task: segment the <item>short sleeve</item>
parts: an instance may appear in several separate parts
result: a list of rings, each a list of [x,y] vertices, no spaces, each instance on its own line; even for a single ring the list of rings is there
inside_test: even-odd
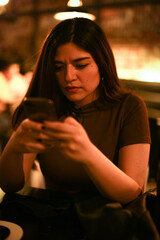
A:
[[[125,100],[123,104],[122,116],[121,121],[121,128],[119,138],[119,147],[122,147],[128,145],[140,143],[151,143],[150,131],[149,126],[148,114],[146,105],[142,99],[138,96],[133,94],[129,94],[127,98]]]

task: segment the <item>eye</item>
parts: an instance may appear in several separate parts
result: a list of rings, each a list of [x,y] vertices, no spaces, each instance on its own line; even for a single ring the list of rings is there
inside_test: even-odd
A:
[[[54,68],[56,72],[59,72],[63,70],[64,68],[64,66],[62,65],[55,65]]]
[[[89,65],[88,63],[86,64],[76,64],[75,67],[79,69],[82,69]]]

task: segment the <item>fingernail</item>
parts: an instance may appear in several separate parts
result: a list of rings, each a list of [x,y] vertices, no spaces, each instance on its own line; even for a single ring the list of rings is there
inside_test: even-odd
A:
[[[42,142],[42,139],[37,139],[38,142]]]

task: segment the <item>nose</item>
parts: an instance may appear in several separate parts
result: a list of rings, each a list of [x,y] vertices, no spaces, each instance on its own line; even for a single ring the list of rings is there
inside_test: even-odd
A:
[[[66,66],[66,70],[65,79],[67,81],[71,81],[75,80],[76,76],[76,74],[74,66],[73,66],[70,64]]]

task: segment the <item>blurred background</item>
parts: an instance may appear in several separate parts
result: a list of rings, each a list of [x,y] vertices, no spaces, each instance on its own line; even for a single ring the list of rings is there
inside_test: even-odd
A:
[[[149,180],[151,181],[156,179],[160,161],[160,1],[154,0],[69,0],[0,0],[0,55],[1,67],[0,71],[3,72],[4,66],[17,64],[12,68],[12,72],[16,73],[16,80],[10,89],[9,93],[3,90],[0,82],[0,99],[4,92],[6,92],[6,97],[15,91],[16,96],[13,101],[7,100],[7,108],[9,105],[9,120],[13,111],[26,92],[28,85],[30,81],[37,57],[43,42],[46,36],[55,25],[61,20],[57,18],[57,13],[63,12],[62,18],[68,12],[77,16],[78,12],[93,14],[88,17],[93,17],[92,19],[102,27],[108,39],[114,54],[118,71],[118,75],[121,81],[127,88],[132,90],[139,94],[144,100],[147,106],[151,131],[152,142],[149,166]],[[0,136],[2,150],[7,140],[3,142]],[[10,137],[10,131],[4,134]],[[8,122],[7,129],[10,128],[10,122]],[[0,129],[2,129],[1,124],[2,121],[0,119]]]

